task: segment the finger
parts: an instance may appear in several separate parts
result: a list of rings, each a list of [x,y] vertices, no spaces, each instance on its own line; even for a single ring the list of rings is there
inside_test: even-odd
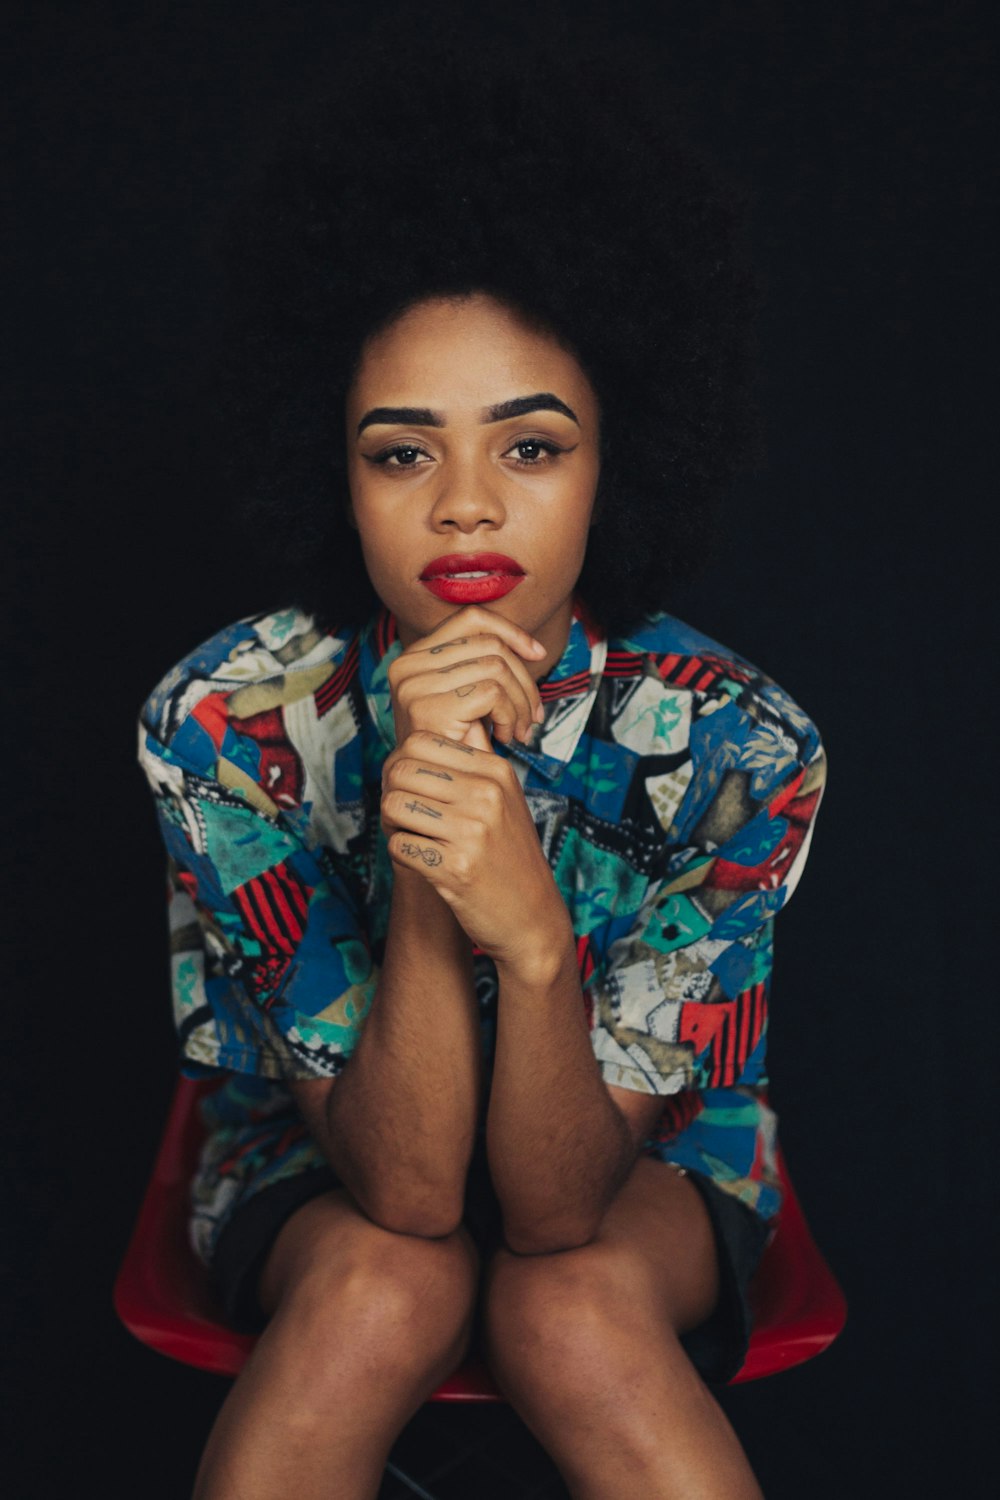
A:
[[[461,674],[460,681],[470,680],[462,665],[481,663],[484,670],[477,675],[492,675],[507,683],[512,704],[523,703],[523,724],[516,730],[526,739],[534,722],[541,719],[541,699],[537,685],[527,666],[494,633],[468,637],[467,644],[449,643],[443,648],[432,671],[446,678]],[[423,663],[418,657],[412,658],[404,670],[413,675],[421,675],[429,669],[425,662],[434,652],[427,652]],[[434,686],[421,684],[434,691]]]
[[[387,841],[387,848],[392,862],[407,867],[435,871],[444,864],[444,852],[433,840],[402,831],[395,831]]]
[[[482,720],[476,720],[468,729],[463,739],[462,743],[494,755],[491,738]]]
[[[511,704],[516,711],[513,720],[508,712],[498,719],[504,731],[500,737],[509,742],[515,735],[528,743],[533,725],[543,718],[539,690],[526,665],[496,633],[461,636],[434,647],[418,649],[416,644],[393,660],[389,668],[389,678],[393,701],[407,717],[410,727],[418,727],[412,716],[415,703],[438,692],[449,691],[437,684],[437,676],[454,678],[458,672],[457,686],[470,680],[465,665],[483,664],[480,671],[473,670],[472,676],[491,675],[506,683]],[[435,727],[445,733],[451,733],[445,721],[425,717],[420,720],[420,727]],[[459,731],[459,738],[465,737],[467,727]]]
[[[440,693],[454,692],[459,698],[465,698],[470,684],[480,683],[490,679],[496,682],[502,691],[496,702],[496,711],[489,710],[495,726],[506,741],[516,735],[526,740],[532,727],[535,701],[539,701],[537,690],[529,678],[525,683],[525,669],[520,665],[516,668],[511,653],[494,651],[445,664],[412,680],[414,698],[421,696],[424,688],[428,697]],[[412,701],[406,696],[407,709],[412,713]]]
[[[496,755],[488,744],[481,750],[450,737],[431,731],[421,731],[411,733],[400,748],[402,757],[438,769],[445,769],[456,775],[459,786],[455,801],[460,802],[464,793],[461,783],[463,776],[487,776],[501,782],[512,773],[508,760]]]
[[[407,831],[433,839],[438,843],[448,842],[449,832],[446,816],[447,808],[441,804],[436,804],[408,790],[396,788],[383,795],[381,806],[383,829],[388,837],[394,830]]]
[[[447,618],[428,635],[415,642],[412,649],[433,649],[464,637],[485,634],[496,634],[513,650],[526,660],[538,662],[546,654],[544,645],[522,628],[498,613],[477,605],[463,607]]]
[[[513,702],[506,682],[493,675],[484,675],[485,668],[472,663],[463,665],[467,670],[456,674],[458,681],[455,687],[442,692],[420,696],[406,701],[406,708],[413,730],[434,731],[449,738],[464,739],[468,728],[476,721],[490,717],[497,737],[508,743],[517,733],[526,738],[530,725],[526,704]]]
[[[484,634],[470,639],[470,645],[477,646],[476,656],[465,659],[482,661],[497,657],[503,662],[523,695],[526,714],[523,738],[527,738],[533,724],[542,718],[540,693],[537,684],[528,667],[497,635]],[[451,672],[460,658],[457,654],[452,661],[450,651],[443,654],[440,666],[436,669],[442,673]],[[516,702],[517,698],[512,693],[512,700]]]
[[[383,768],[382,792],[383,798],[391,791],[407,792],[435,805],[448,806],[460,801],[462,796],[461,781],[464,773],[456,767],[450,768],[443,765],[428,763],[427,758],[419,758],[405,753],[398,756],[388,770]]]
[[[443,657],[445,662],[460,658],[478,647],[480,655],[484,647],[508,656],[512,667],[523,683],[532,707],[532,721],[540,721],[543,717],[540,698],[533,676],[524,664],[525,660],[537,663],[545,656],[546,648],[539,640],[503,616],[484,606],[463,606],[427,635],[417,640],[394,660],[389,669],[390,682],[395,685],[406,678],[422,654]]]

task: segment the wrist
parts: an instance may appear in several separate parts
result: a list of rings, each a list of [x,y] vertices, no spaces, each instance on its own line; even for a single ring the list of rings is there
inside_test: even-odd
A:
[[[415,870],[399,867],[394,871],[390,913],[390,920],[416,926],[426,939],[447,940],[471,958],[472,944],[447,902],[423,876]]]
[[[576,940],[566,912],[555,930],[551,926],[539,935],[526,937],[513,954],[494,958],[499,980],[516,983],[520,989],[549,990],[568,974],[578,977]]]

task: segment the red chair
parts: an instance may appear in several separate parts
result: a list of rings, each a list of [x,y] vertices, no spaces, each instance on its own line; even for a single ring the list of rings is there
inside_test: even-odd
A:
[[[152,1174],[114,1288],[114,1306],[121,1321],[140,1341],[168,1356],[212,1372],[236,1376],[255,1342],[254,1336],[236,1333],[224,1324],[211,1296],[205,1270],[187,1243],[188,1186],[195,1169],[204,1129],[196,1102],[217,1084],[179,1079]],[[840,1332],[846,1320],[846,1299],[810,1234],[780,1154],[779,1168],[785,1196],[777,1232],[762,1258],[750,1290],[755,1320],[747,1358],[731,1383],[759,1378],[794,1366],[822,1352]],[[438,1388],[431,1399],[442,1401],[503,1401],[482,1359],[471,1357]]]

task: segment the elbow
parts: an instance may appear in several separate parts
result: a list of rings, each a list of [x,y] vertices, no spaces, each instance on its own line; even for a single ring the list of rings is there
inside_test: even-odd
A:
[[[394,1233],[429,1239],[443,1238],[455,1232],[461,1224],[464,1205],[433,1203],[401,1203],[397,1201],[391,1204],[360,1204],[368,1219],[380,1227]]]
[[[552,1254],[583,1247],[592,1242],[596,1236],[599,1225],[593,1224],[585,1228],[578,1226],[536,1226],[525,1231],[510,1228],[504,1224],[504,1239],[506,1246],[511,1253],[522,1256]]]

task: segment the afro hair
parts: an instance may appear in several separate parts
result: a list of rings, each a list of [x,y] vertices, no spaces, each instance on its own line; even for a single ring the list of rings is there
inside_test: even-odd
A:
[[[343,406],[366,339],[426,297],[485,291],[572,350],[593,386],[600,408],[600,472],[596,510],[578,591],[608,633],[625,633],[642,615],[666,609],[673,590],[693,576],[716,540],[718,503],[736,474],[761,457],[759,413],[752,389],[753,324],[761,293],[744,253],[747,196],[689,141],[649,47],[567,16],[558,3],[538,0],[526,35],[474,34],[457,4],[383,9],[308,103],[294,106],[266,160],[249,173],[226,213],[221,246],[228,288],[217,387],[232,531],[276,606],[296,605],[330,628],[363,621],[379,604],[348,518]]]

